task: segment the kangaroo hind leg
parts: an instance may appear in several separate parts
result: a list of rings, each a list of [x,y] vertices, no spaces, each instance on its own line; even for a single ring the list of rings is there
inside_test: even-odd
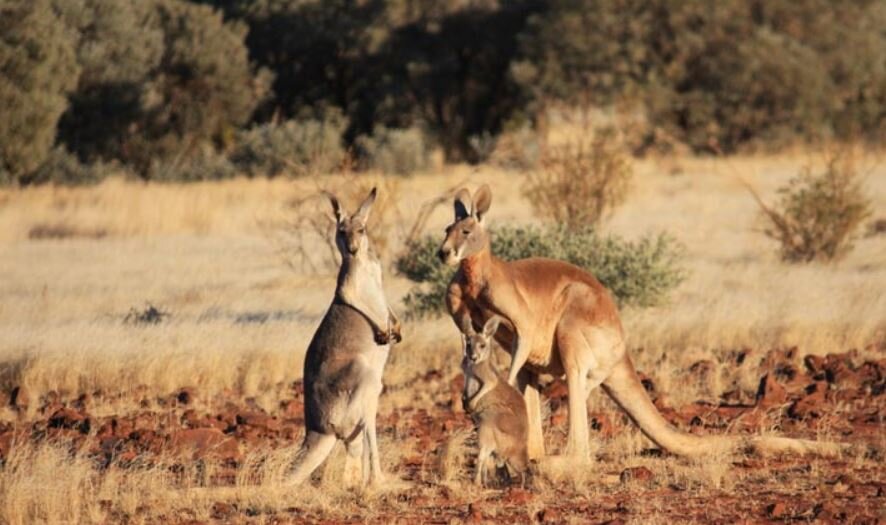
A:
[[[328,456],[336,443],[337,439],[334,434],[322,434],[317,432],[309,431],[298,454],[298,458],[293,468],[293,472],[290,477],[290,483],[294,485],[300,484],[307,480],[316,469]]]

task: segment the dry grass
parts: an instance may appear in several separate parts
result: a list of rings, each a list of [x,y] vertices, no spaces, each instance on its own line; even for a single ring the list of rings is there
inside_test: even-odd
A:
[[[138,409],[128,391],[165,395],[185,385],[206,393],[230,391],[272,410],[289,384],[300,376],[303,353],[333,294],[334,277],[325,265],[288,267],[267,230],[292,222],[292,202],[325,186],[348,185],[346,178],[315,180],[239,180],[178,186],[109,180],[94,188],[36,188],[0,191],[0,350],[0,391],[21,384],[34,401],[51,390],[66,395],[99,390],[123,395],[90,408],[95,416],[126,413]],[[886,235],[859,238],[853,251],[837,265],[786,266],[761,231],[756,205],[733,175],[738,171],[768,199],[807,161],[802,155],[716,160],[686,158],[666,161],[679,166],[679,175],[662,174],[657,160],[636,163],[633,194],[602,227],[606,231],[630,237],[667,229],[688,247],[690,276],[664,307],[622,312],[634,358],[675,406],[697,399],[711,399],[736,386],[751,396],[759,379],[755,370],[734,367],[727,358],[734,349],[798,346],[801,354],[861,350],[886,338]],[[295,493],[281,482],[281,466],[293,451],[287,449],[253,452],[232,489],[213,489],[198,472],[171,477],[167,463],[143,469],[96,471],[83,452],[73,454],[62,444],[15,446],[0,478],[0,520],[8,523],[113,521],[127,515],[134,522],[186,515],[208,520],[218,500],[263,509],[286,509],[294,504],[329,517],[364,516],[379,505],[409,505],[381,494],[362,498],[327,481]],[[564,494],[587,498],[614,492],[613,479],[625,466],[644,465],[656,474],[657,486],[682,485],[701,494],[752,481],[730,478],[726,459],[700,464],[638,455],[649,443],[633,429],[602,445],[597,465],[546,474],[539,483],[543,498]],[[405,325],[406,343],[396,348],[386,371],[387,390],[380,411],[441,402],[458,367],[458,338],[450,320],[440,319]],[[492,222],[533,222],[531,211],[520,191],[519,174],[486,168],[451,167],[446,172],[399,180],[384,223],[391,224],[390,253],[408,230],[420,205],[462,180],[490,183],[494,190]],[[469,495],[470,440],[457,433],[439,459],[439,478],[425,481],[449,486],[454,494]],[[149,302],[172,314],[158,325],[136,326],[122,323],[127,311]],[[867,179],[873,209],[886,209],[886,169],[879,167]],[[422,454],[411,443],[381,443],[389,468],[407,455]],[[702,381],[687,383],[687,367],[704,358],[713,362],[715,371]],[[410,285],[407,280],[387,274],[386,289],[396,305]],[[443,371],[427,391],[415,392],[409,385],[429,368]],[[439,232],[449,219],[451,209],[442,206],[429,216],[428,231]],[[326,250],[321,238],[303,241],[310,254]],[[591,397],[591,406],[615,413],[599,392]],[[38,228],[54,228],[67,234],[30,239]],[[23,417],[1,408],[0,419],[32,418],[36,402]],[[666,500],[649,499],[645,518]],[[391,488],[423,493],[432,488]],[[562,439],[562,429],[551,429],[553,439]],[[210,395],[198,397],[199,403],[213,403]]]

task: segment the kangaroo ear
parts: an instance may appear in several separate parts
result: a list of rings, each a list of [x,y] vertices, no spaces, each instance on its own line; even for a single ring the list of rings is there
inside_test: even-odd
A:
[[[327,195],[331,203],[334,212],[335,218],[337,223],[340,223],[342,218],[342,210],[339,201],[336,196],[331,193],[327,192]]]
[[[473,212],[477,219],[477,220],[482,221],[491,204],[492,196],[491,189],[487,184],[483,184],[476,192],[474,196],[474,207]]]
[[[490,318],[486,323],[483,330],[483,335],[488,338],[492,338],[498,330],[501,319],[497,315]]]
[[[352,219],[365,225],[368,221],[371,209],[376,199],[377,191],[375,187],[373,187],[369,194],[352,217]]]
[[[460,333],[461,337],[463,351],[466,351],[467,347],[467,335],[463,333]]]
[[[471,215],[472,201],[469,191],[465,188],[460,188],[455,196],[454,204],[455,216],[455,221],[459,221]]]

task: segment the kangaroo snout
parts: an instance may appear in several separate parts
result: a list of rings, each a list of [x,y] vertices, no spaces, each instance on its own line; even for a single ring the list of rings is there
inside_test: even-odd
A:
[[[442,247],[438,250],[437,255],[441,262],[446,263],[447,263],[451,252],[450,250],[444,247]]]

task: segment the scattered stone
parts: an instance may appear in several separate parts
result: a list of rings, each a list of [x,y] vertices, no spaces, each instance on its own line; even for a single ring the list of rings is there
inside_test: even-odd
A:
[[[620,475],[620,481],[623,483],[627,483],[631,481],[647,482],[654,479],[654,474],[647,468],[643,466],[639,466],[637,467],[631,467],[623,470]]]
[[[304,402],[295,399],[281,402],[280,410],[285,418],[300,418],[304,416]]]
[[[765,408],[781,405],[785,403],[788,397],[786,389],[776,380],[773,374],[768,373],[761,378],[757,392],[756,398],[758,406]]]
[[[554,379],[545,389],[542,397],[551,400],[564,400],[568,399],[568,386],[564,380],[560,379]]]
[[[533,494],[529,491],[524,489],[511,487],[507,492],[502,499],[509,503],[517,505],[524,505],[530,502],[533,498]]]
[[[211,511],[211,518],[219,520],[223,520],[228,518],[236,512],[236,509],[230,504],[223,502],[217,502],[212,505]]]
[[[279,431],[281,425],[280,421],[273,417],[261,412],[241,412],[237,414],[236,419],[237,425],[244,425],[258,428],[273,432]]]
[[[49,428],[60,428],[76,430],[84,434],[88,434],[91,426],[91,421],[86,415],[73,409],[67,408],[62,408],[55,411],[49,419],[48,424]]]
[[[176,400],[181,404],[186,405],[192,404],[196,397],[196,393],[194,388],[187,387],[180,390],[176,396]]]
[[[9,398],[9,406],[18,410],[23,410],[27,408],[30,400],[28,391],[22,386],[16,386],[10,391]]]
[[[787,412],[790,416],[797,419],[803,419],[811,417],[820,417],[823,411],[823,408],[826,402],[825,392],[827,388],[827,383],[821,382],[816,382],[809,386],[804,397],[794,402]]]
[[[9,430],[0,434],[0,458],[5,459],[7,458],[12,447],[12,444],[15,439],[15,435],[13,431]]]
[[[561,512],[553,507],[548,507],[541,510],[536,514],[536,518],[538,522],[543,523],[562,523],[564,520]]]
[[[777,519],[785,517],[787,513],[786,505],[782,502],[778,502],[770,504],[766,508],[766,512],[768,517],[773,519]]]

